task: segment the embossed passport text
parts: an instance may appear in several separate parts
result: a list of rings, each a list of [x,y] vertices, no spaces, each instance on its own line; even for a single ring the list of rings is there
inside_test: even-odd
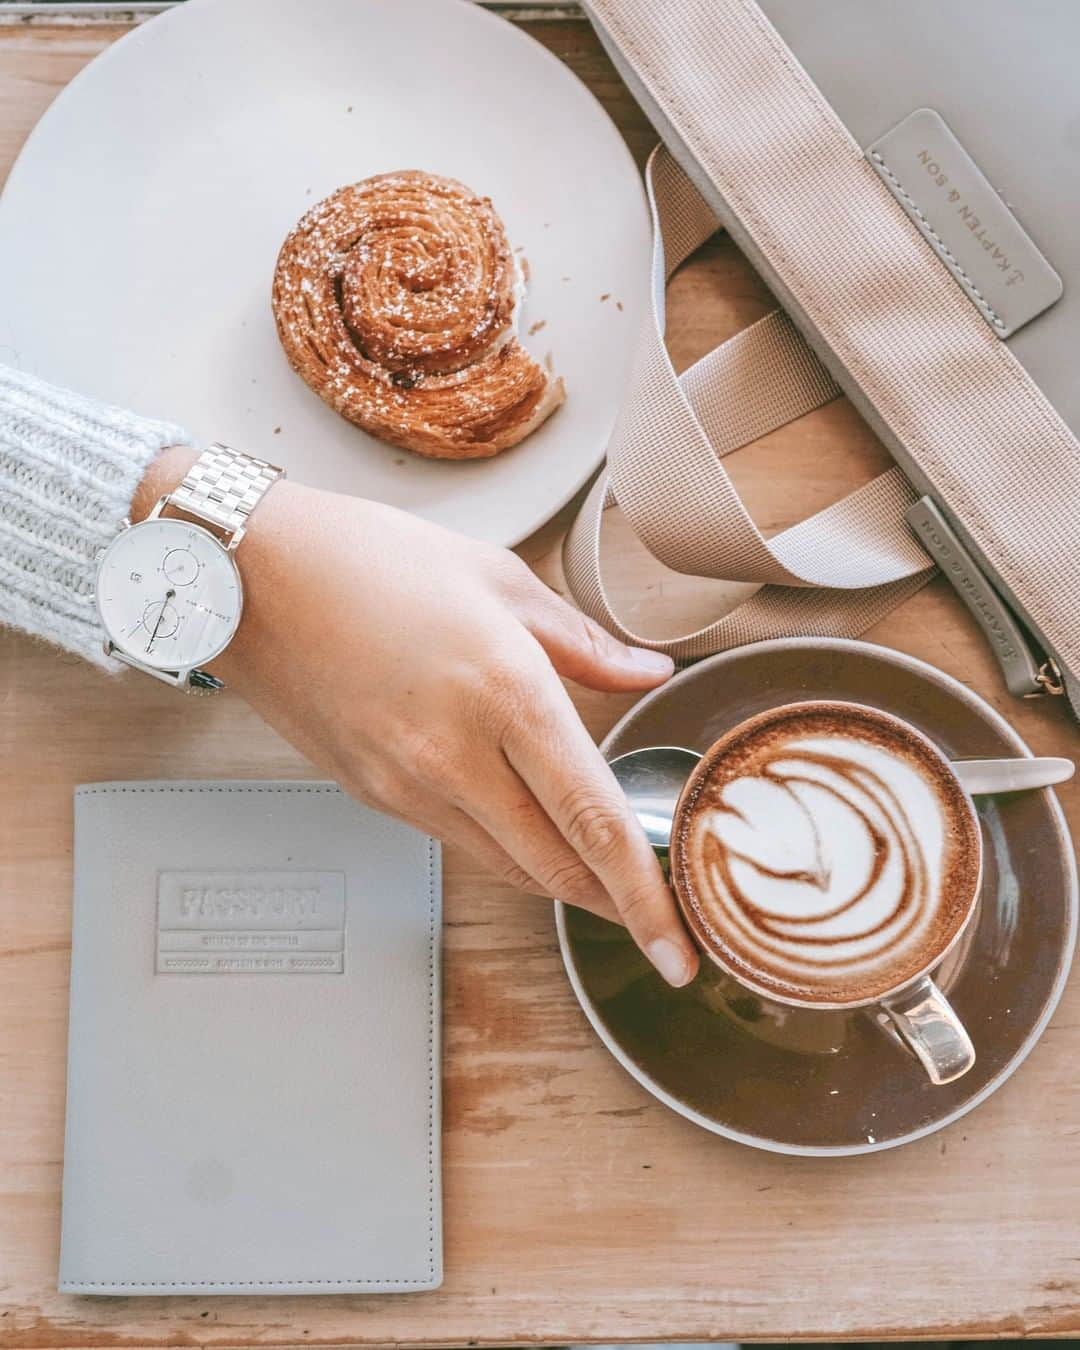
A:
[[[345,942],[345,878],[339,871],[269,871],[201,872],[164,871],[158,874],[156,969],[158,974],[341,974],[344,970]]]

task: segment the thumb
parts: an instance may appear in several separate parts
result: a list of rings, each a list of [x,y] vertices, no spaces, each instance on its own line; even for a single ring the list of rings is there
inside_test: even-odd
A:
[[[643,648],[627,646],[611,635],[598,624],[543,587],[543,594],[533,596],[521,617],[526,627],[541,644],[558,673],[586,687],[606,691],[627,691],[651,689],[667,680],[674,673],[674,664],[669,656]]]

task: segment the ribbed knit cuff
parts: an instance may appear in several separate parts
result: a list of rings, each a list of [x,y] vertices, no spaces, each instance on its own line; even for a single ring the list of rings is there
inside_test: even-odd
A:
[[[130,509],[132,498],[150,460],[167,446],[192,444],[180,427],[146,419],[47,384],[35,378],[0,366],[0,621],[46,639],[108,670],[118,665],[104,655],[102,631],[93,600],[98,551],[113,538]]]

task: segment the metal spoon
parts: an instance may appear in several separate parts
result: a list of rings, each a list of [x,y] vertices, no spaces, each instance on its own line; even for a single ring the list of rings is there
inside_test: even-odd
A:
[[[672,821],[679,796],[688,777],[701,756],[695,752],[681,747],[657,746],[630,751],[610,761],[610,766],[653,848],[669,848]],[[1070,759],[1056,757],[1017,757],[998,759],[973,759],[952,761],[952,768],[969,793],[980,794],[1036,789],[1067,781],[1073,775],[1075,766]]]
[[[1014,758],[957,760],[951,762],[953,770],[967,791],[974,795],[1036,789],[1064,782],[1072,778],[1075,768],[1073,761],[1062,757],[1018,757]]]
[[[625,753],[610,761],[610,766],[653,848],[669,848],[672,823],[676,805],[684,785],[701,756],[685,748],[660,746],[645,748]]]

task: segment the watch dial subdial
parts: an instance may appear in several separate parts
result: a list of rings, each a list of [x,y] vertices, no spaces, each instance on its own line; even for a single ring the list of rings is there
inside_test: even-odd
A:
[[[147,633],[158,640],[172,637],[178,630],[181,616],[169,601],[163,600],[148,603],[143,610],[141,622]]]
[[[159,670],[183,672],[201,666],[216,657],[236,630],[242,607],[241,581],[232,557],[217,538],[194,523],[168,518],[151,518],[119,532],[107,548],[100,562],[94,599],[109,641],[119,654]]]
[[[198,561],[190,549],[183,547],[171,548],[165,555],[162,567],[163,575],[175,586],[187,586],[193,584],[198,578],[201,569]]]

